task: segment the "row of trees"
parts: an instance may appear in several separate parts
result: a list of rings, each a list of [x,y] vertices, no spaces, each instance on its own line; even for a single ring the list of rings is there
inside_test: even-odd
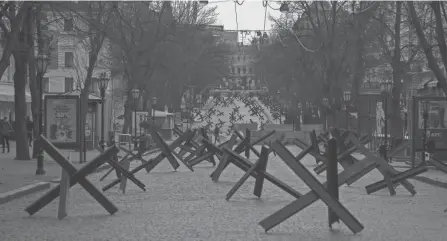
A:
[[[444,92],[447,91],[447,82],[443,70],[447,63],[447,51],[444,27],[447,23],[447,16],[444,2],[402,2],[326,1],[299,1],[287,3],[288,12],[278,18],[274,18],[275,41],[272,45],[263,46],[259,54],[259,63],[269,77],[265,78],[276,83],[269,86],[285,86],[284,91],[291,92],[288,96],[294,100],[309,101],[321,106],[323,97],[328,98],[332,110],[339,109],[343,100],[343,90],[351,90],[353,103],[356,103],[361,84],[369,78],[393,81],[391,120],[393,136],[402,136],[402,122],[399,113],[400,94],[402,90],[402,83],[410,83],[414,72],[427,67],[432,70]]]
[[[140,90],[144,110],[151,107],[144,105],[154,96],[158,98],[160,106],[168,105],[178,109],[185,85],[206,85],[227,75],[228,47],[223,44],[216,44],[217,40],[211,31],[206,31],[206,26],[214,23],[216,19],[215,7],[202,6],[197,2],[168,2],[164,1],[144,2],[88,2],[5,2],[0,4],[0,22],[3,52],[0,61],[0,76],[9,66],[11,55],[15,62],[15,72],[14,76],[17,150],[17,159],[29,159],[26,137],[25,117],[26,113],[25,91],[27,77],[32,97],[32,111],[36,129],[40,125],[37,121],[40,110],[40,97],[38,80],[35,57],[40,51],[50,55],[52,49],[49,43],[45,43],[45,35],[63,38],[56,32],[61,30],[65,20],[69,19],[73,21],[73,30],[67,33],[84,49],[88,56],[83,63],[76,64],[78,86],[81,90],[81,124],[86,117],[88,98],[97,68],[111,73],[111,78],[122,78],[122,88],[113,91],[114,97],[123,97],[125,109],[125,123],[124,132],[130,131],[131,109],[137,107],[132,105],[132,89],[136,88]]]

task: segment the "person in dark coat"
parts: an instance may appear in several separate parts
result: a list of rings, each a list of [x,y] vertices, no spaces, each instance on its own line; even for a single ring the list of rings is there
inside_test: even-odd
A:
[[[33,136],[34,124],[30,117],[28,115],[27,120],[27,124],[26,124],[28,136],[29,147],[30,146],[31,148],[33,140]]]
[[[2,136],[3,152],[4,154],[5,152],[5,145],[7,148],[8,154],[10,151],[10,144],[9,146],[10,135],[13,130],[12,126],[7,117],[5,117],[2,122],[1,124],[0,131]]]

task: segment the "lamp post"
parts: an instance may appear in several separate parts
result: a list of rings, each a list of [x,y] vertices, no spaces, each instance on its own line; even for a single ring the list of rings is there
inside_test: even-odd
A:
[[[426,160],[427,142],[427,123],[429,115],[430,103],[429,101],[424,101],[423,104],[423,116],[422,114],[423,120],[423,131],[422,140],[423,144],[422,146],[423,150],[423,154],[421,159],[422,163],[420,164],[425,164]]]
[[[49,60],[47,56],[40,53],[39,53],[36,59],[37,65],[37,73],[39,84],[39,102],[40,106],[39,117],[39,137],[44,134],[43,116],[44,108],[43,95],[44,87],[43,78],[49,63]],[[36,175],[44,175],[45,173],[43,161],[44,155],[43,149],[38,145],[39,147],[37,159],[37,164]]]
[[[132,96],[134,100],[134,134],[134,150],[137,150],[137,119],[136,121],[137,115],[137,101],[139,98],[139,89],[133,89],[132,92]]]
[[[105,139],[104,135],[105,129],[105,92],[108,86],[109,78],[108,79],[106,73],[101,73],[98,80],[98,87],[100,92],[101,102],[101,137],[100,146],[102,150],[105,150]]]
[[[327,124],[327,118],[329,106],[329,101],[327,97],[324,97],[322,101],[322,103],[325,109],[324,112],[324,127],[326,131],[328,127]]]
[[[345,104],[345,110],[346,114],[345,119],[346,123],[345,124],[346,126],[345,127],[347,131],[349,126],[348,124],[350,122],[348,121],[349,117],[349,109],[348,111],[349,104],[351,97],[351,92],[349,91],[344,91],[343,96],[343,97]]]
[[[157,102],[157,98],[155,95],[152,99],[152,121],[155,126],[155,109]]]
[[[392,91],[393,85],[392,81],[388,80],[387,80],[380,83],[382,97],[383,99],[384,120],[384,144],[380,151],[384,159],[388,161],[387,157],[388,145],[388,99],[389,95]]]
[[[300,127],[300,129],[297,130],[301,130],[301,127],[302,121],[301,123],[302,116],[303,110],[302,112],[303,106],[301,102],[302,101],[299,101],[297,106],[298,108],[298,117],[297,122],[298,120],[298,124]]]
[[[278,109],[279,115],[279,124],[281,124],[282,114],[282,107],[281,103],[279,103],[280,90],[277,90],[277,100],[279,104],[278,107],[279,111]]]

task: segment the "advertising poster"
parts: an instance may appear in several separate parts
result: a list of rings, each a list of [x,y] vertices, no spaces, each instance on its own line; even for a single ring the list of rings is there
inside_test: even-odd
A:
[[[73,145],[77,143],[77,131],[78,127],[77,124],[78,102],[78,98],[62,98],[59,96],[46,96],[45,101],[46,106],[45,111],[45,117],[46,136],[52,143],[57,144],[73,144]]]

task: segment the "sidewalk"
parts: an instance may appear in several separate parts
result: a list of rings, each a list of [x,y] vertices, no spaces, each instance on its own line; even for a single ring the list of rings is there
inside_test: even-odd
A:
[[[34,183],[41,181],[48,182],[61,176],[61,169],[59,165],[47,155],[45,155],[44,163],[45,175],[34,175],[37,167],[37,162],[35,159],[27,161],[14,160],[16,154],[15,143],[11,143],[11,148],[10,153],[0,153],[0,194]],[[73,165],[77,168],[81,167],[85,163],[81,164],[79,162],[79,153],[75,152],[71,152],[70,159]],[[89,160],[96,156],[99,153],[95,150],[87,152],[87,160]],[[70,155],[68,151],[61,151],[66,156]],[[30,155],[32,152],[32,148],[30,148]]]

